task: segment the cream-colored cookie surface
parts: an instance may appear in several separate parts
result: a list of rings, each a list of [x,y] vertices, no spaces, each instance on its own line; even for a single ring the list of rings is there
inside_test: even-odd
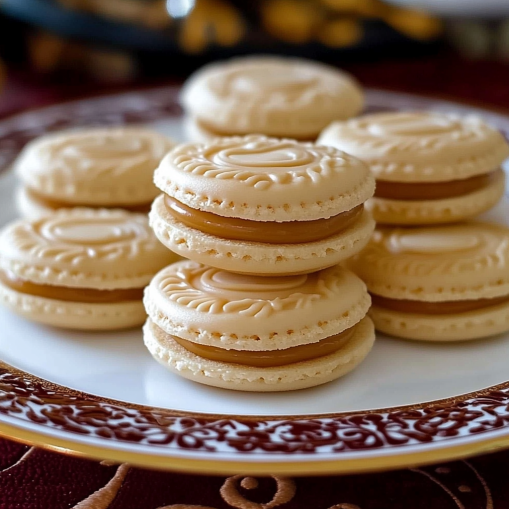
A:
[[[26,220],[17,221],[6,226],[0,233],[0,268],[11,272],[20,278],[34,283],[81,288],[107,289],[140,288],[146,285],[158,270],[175,260],[176,256],[161,245],[150,228],[146,216],[118,210],[73,209],[32,221]]]
[[[176,143],[151,129],[133,128],[92,128],[47,135],[36,139],[25,147],[15,163],[15,168],[24,185],[45,197],[74,204],[94,206],[133,205],[150,202],[158,193],[153,184],[153,172],[163,157]]]
[[[366,315],[370,305],[370,299],[364,283],[351,272],[338,266],[312,274],[269,278],[236,274],[189,261],[184,261],[170,265],[157,274],[146,289],[144,303],[151,320],[167,333],[197,343],[229,349],[259,351],[278,350],[316,342],[352,327]]]
[[[348,262],[349,266],[365,281],[370,292],[383,297],[431,302],[484,299],[489,299],[509,295],[509,228],[500,225],[478,222],[471,222],[457,225],[414,228],[381,228],[376,231],[367,247],[358,255]]]
[[[368,169],[362,162],[334,148],[300,143],[293,141],[252,135],[244,137],[221,138],[206,144],[186,144],[178,146],[164,158],[154,175],[155,185],[164,192],[190,207],[227,217],[235,217],[258,221],[281,221],[312,220],[326,218],[349,210],[362,203],[373,195],[375,182]]]
[[[486,124],[482,119],[474,116],[461,117],[442,113],[422,112],[396,112],[367,115],[343,122],[335,122],[323,131],[317,142],[338,148],[366,162],[378,180],[401,182],[442,182],[463,179],[493,171],[509,156],[509,146],[500,132]]]
[[[276,57],[249,57],[211,64],[198,71],[185,83],[182,94],[182,102],[185,110],[206,125],[210,126],[209,130],[219,135],[243,134],[256,133],[282,137],[296,137],[300,139],[312,139],[333,120],[346,119],[358,114],[363,108],[363,94],[359,86],[351,76],[332,67],[308,60]]]
[[[163,366],[178,375],[202,384],[233,390],[246,391],[272,392],[296,390],[317,386],[334,380],[355,369],[369,353],[374,343],[375,337],[373,324],[367,316],[357,324],[355,336],[335,353],[310,360],[287,365],[267,368],[260,368],[220,362],[205,359],[186,350],[159,328],[149,319],[144,327],[144,341],[147,348],[154,358]]]

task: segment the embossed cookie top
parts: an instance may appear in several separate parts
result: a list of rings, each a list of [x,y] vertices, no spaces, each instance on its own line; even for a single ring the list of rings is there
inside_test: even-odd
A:
[[[150,284],[145,297],[146,307],[152,319],[164,327],[167,321],[171,333],[201,343],[199,336],[233,338],[236,349],[257,349],[256,341],[269,338],[276,341],[293,335],[298,343],[313,330],[315,334],[308,342],[314,342],[326,336],[328,323],[335,326],[335,334],[360,321],[367,311],[369,303],[364,283],[353,274],[345,269],[337,267],[307,275],[274,277],[264,277],[235,274],[189,261],[184,261],[172,265],[160,271]]]
[[[195,116],[213,126],[231,133],[260,133],[277,136],[288,136],[317,133],[333,120],[346,119],[359,113],[363,106],[363,96],[360,88],[349,75],[326,65],[301,59],[288,59],[272,57],[250,57],[212,64],[197,72],[184,86],[182,100],[185,108]]]
[[[149,227],[147,218],[143,215],[119,211],[83,209],[75,209],[71,211],[64,211],[43,219],[32,221],[25,220],[12,223],[3,229],[0,235],[0,266],[15,273],[19,277],[36,283],[99,289],[141,287],[148,283],[152,276],[165,265],[178,258],[161,245]]]
[[[221,138],[209,144],[188,144],[178,146],[165,157],[155,173],[155,183],[161,190],[193,208],[212,212],[219,215],[265,221],[309,220],[332,216],[354,207],[371,197],[374,191],[374,179],[365,165],[358,160],[334,148],[258,136]]]
[[[466,300],[509,295],[509,229],[500,225],[476,222],[455,225],[424,228],[400,229],[380,228],[375,233],[367,248],[353,259],[350,267],[368,284],[368,289],[374,293],[391,298],[431,301]]]
[[[471,116],[462,118],[457,116],[431,112],[398,112],[368,115],[344,122],[335,122],[320,135],[318,142],[336,147],[366,161],[379,180],[409,182],[420,181],[435,182],[462,179],[492,171],[498,167],[509,154],[509,146],[502,135],[479,118]]]
[[[158,194],[152,183],[154,171],[163,157],[175,144],[166,137],[148,129],[138,128],[97,128],[51,134],[34,140],[24,150],[16,162],[16,169],[25,185],[47,196],[72,202],[82,203],[112,205],[116,203],[128,203],[148,202]]]

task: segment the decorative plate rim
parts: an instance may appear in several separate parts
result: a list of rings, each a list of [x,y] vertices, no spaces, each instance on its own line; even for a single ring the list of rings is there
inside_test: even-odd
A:
[[[28,443],[90,457],[130,463],[157,468],[170,468],[195,472],[264,474],[268,468],[275,474],[347,473],[385,469],[452,459],[480,453],[496,447],[509,447],[509,380],[500,384],[453,397],[410,405],[361,411],[306,415],[240,416],[195,413],[122,402],[78,391],[44,380],[0,361],[0,435]],[[6,170],[22,146],[32,138],[48,131],[81,126],[147,122],[179,115],[178,87],[160,87],[145,90],[72,101],[25,112],[0,120],[0,171]],[[373,109],[445,107],[482,112],[509,124],[509,119],[502,114],[441,100],[371,89],[367,95]]]

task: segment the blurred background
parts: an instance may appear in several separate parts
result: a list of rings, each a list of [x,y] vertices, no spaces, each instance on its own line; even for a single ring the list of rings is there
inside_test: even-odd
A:
[[[181,82],[192,70],[211,60],[251,53],[273,53],[301,56],[321,60],[350,71],[366,86],[457,98],[509,108],[509,0],[0,0],[0,115],[4,116],[26,108],[58,101],[130,88]]]

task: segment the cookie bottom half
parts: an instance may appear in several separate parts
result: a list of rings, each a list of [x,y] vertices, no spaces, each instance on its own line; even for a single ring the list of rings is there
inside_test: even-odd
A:
[[[56,327],[78,330],[115,330],[131,328],[142,325],[146,318],[146,314],[142,301],[130,301],[114,303],[102,303],[98,304],[63,301],[30,295],[18,292],[0,283],[0,303],[14,312],[32,321]]]
[[[389,199],[374,197],[366,202],[366,208],[371,211],[375,220],[379,223],[391,225],[421,225],[440,224],[460,221],[474,217],[488,210],[498,203],[505,191],[505,173],[501,171],[499,177],[493,180],[489,185],[468,194],[448,199],[411,201]]]
[[[334,380],[350,372],[360,364],[371,350],[375,339],[373,322],[366,316],[358,325],[355,336],[335,353],[311,360],[277,367],[263,368],[212,361],[195,355],[184,348],[148,319],[144,327],[144,342],[151,354],[158,362],[171,371],[187,379],[210,386],[240,391],[261,392],[272,392],[296,390],[317,386]]]
[[[436,315],[429,314],[405,313],[374,305],[369,312],[377,330],[389,335],[407,339],[437,342],[475,340],[509,331],[509,302],[463,313]]]
[[[205,233],[185,225],[171,216],[164,204],[164,195],[160,195],[154,202],[149,218],[156,235],[163,244],[177,254],[203,264],[233,272],[261,275],[292,275],[309,273],[335,265],[359,252],[368,242],[374,230],[375,224],[369,212],[364,211],[356,222],[344,230],[323,240],[298,244],[273,244],[225,239]]]
[[[294,139],[303,142],[315,142],[321,132],[310,132],[306,131],[296,132],[295,131],[286,133],[280,132],[262,132],[258,129],[244,129],[237,131],[233,130],[229,131],[215,131],[206,125],[196,117],[191,115],[184,116],[184,132],[187,140],[194,143],[207,143],[215,139],[223,137],[244,136],[254,132],[264,135],[272,137]]]
[[[140,213],[147,213],[150,207],[150,203],[138,205],[137,204],[129,205],[110,205],[106,204],[102,205],[72,204],[71,203],[60,206],[56,208],[50,206],[42,200],[37,197],[25,187],[21,185],[16,191],[15,198],[17,209],[21,216],[30,220],[37,220],[49,215],[63,210],[86,209],[100,209],[117,210],[122,209],[129,212]]]

